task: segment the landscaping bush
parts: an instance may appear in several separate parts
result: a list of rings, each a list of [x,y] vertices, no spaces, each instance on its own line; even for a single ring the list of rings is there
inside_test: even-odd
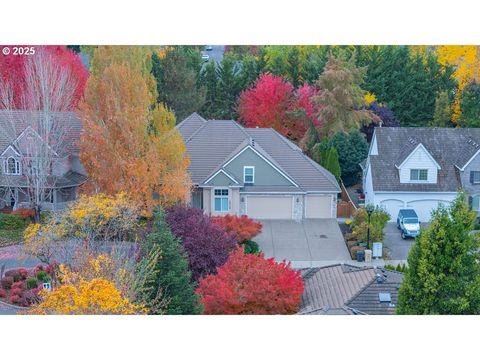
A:
[[[244,247],[244,250],[245,254],[258,254],[260,253],[260,249],[258,244],[254,241],[250,240],[247,240],[242,243]]]
[[[224,216],[211,217],[212,222],[220,226],[229,234],[235,236],[238,242],[241,242],[246,240],[250,240],[261,232],[263,225],[259,222],[252,219],[245,215],[239,216],[228,214]]]
[[[14,280],[12,276],[4,276],[4,277],[0,282],[2,288],[8,290],[11,288],[14,282]]]
[[[22,290],[25,288],[25,284],[24,282],[20,280],[20,281],[15,282],[13,283],[11,288],[13,289],[17,289],[18,288]]]
[[[27,278],[28,274],[28,270],[24,268],[20,268],[19,270],[18,268],[18,271],[20,275],[22,280],[25,280]]]
[[[28,290],[30,291],[25,291],[20,300],[19,303],[20,306],[30,306],[33,304],[40,302],[40,298],[37,292],[36,292],[32,290]]]
[[[11,296],[15,296],[14,295],[21,297],[23,293],[23,290],[22,289],[17,287],[18,288],[12,288],[11,293],[10,291]]]
[[[12,269],[5,272],[5,276],[7,276],[12,277],[14,282],[16,282],[22,279],[22,275],[19,270],[20,269]]]
[[[13,211],[12,214],[16,215],[22,219],[24,220],[33,218],[35,215],[35,209],[21,208]]]
[[[13,214],[8,214],[0,213],[0,229],[3,230],[16,230],[24,228],[25,224],[25,222],[20,216]]]
[[[46,272],[42,270],[43,271],[38,271],[36,274],[37,279],[42,282],[48,282],[49,278],[50,279]]]
[[[390,215],[384,210],[380,208],[375,208],[371,216],[370,223],[370,242],[383,242],[384,238],[384,229],[386,225],[390,219]],[[358,242],[366,242],[367,238],[368,222],[368,218],[367,211],[363,208],[358,208],[355,212],[351,228],[352,228],[352,237]],[[353,240],[351,237],[349,240]]]
[[[7,294],[6,290],[1,288],[0,289],[0,298],[5,298]]]
[[[222,227],[212,222],[210,217],[204,214],[201,209],[186,207],[177,206],[166,209],[166,220],[173,234],[180,239],[189,259],[189,268],[192,273],[193,280],[196,281],[208,274],[216,273],[217,267],[222,266],[226,261],[230,253],[235,247],[237,243],[235,236],[230,235],[225,232]]]
[[[27,289],[33,289],[37,287],[38,286],[37,279],[35,278],[28,278],[26,281],[26,285]]]
[[[14,304],[18,305],[20,301],[20,296],[16,295],[11,295],[10,300],[11,303]]]

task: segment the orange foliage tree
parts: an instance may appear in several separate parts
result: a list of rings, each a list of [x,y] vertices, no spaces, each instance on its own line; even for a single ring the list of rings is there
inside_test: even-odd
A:
[[[139,201],[149,213],[157,205],[165,205],[187,200],[190,192],[190,180],[187,170],[189,160],[186,154],[186,147],[180,134],[175,128],[175,116],[162,105],[155,103],[156,95],[152,90],[151,77],[148,71],[148,62],[144,62],[144,57],[148,58],[149,51],[144,50],[144,56],[120,56],[122,52],[130,49],[122,47],[107,51],[104,46],[94,50],[92,62],[95,68],[88,81],[84,101],[79,105],[83,124],[83,129],[80,141],[81,159],[91,180],[85,191],[101,191],[112,194],[122,191],[128,192],[133,199]],[[105,56],[110,57],[107,62]]]

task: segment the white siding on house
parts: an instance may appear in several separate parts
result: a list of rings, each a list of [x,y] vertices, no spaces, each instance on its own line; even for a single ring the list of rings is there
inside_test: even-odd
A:
[[[369,150],[369,155],[378,155],[378,148],[375,134],[374,134]]]
[[[439,204],[443,204],[447,206],[456,198],[457,193],[444,192],[420,193],[413,192],[409,193],[396,192],[380,193],[377,192],[370,203],[385,209],[390,215],[390,222],[395,222],[398,214],[399,209],[406,208],[411,208],[415,210],[421,222],[430,222],[430,212],[439,206]]]
[[[367,203],[373,203],[374,194],[373,187],[372,176],[371,167],[369,163],[367,163],[367,168],[366,173],[364,176],[364,182],[363,186],[365,197],[366,204]]]
[[[428,153],[423,146],[418,146],[413,152],[406,160],[401,166],[399,170],[399,177],[401,183],[437,183],[437,175],[438,169],[437,164],[433,161],[431,157]],[[410,169],[428,169],[428,179],[425,181],[410,181]]]

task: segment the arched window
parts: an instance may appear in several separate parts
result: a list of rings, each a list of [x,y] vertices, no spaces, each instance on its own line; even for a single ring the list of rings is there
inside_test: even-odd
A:
[[[7,160],[5,168],[7,174],[12,174],[16,175],[20,174],[20,166],[19,161],[12,157],[9,157]]]

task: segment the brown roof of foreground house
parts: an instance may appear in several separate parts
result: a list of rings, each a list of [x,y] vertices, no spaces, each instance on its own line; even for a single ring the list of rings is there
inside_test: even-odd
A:
[[[196,184],[201,184],[217,171],[226,162],[246,146],[253,142],[260,153],[264,156],[288,177],[294,181],[299,187],[292,185],[289,191],[312,192],[340,192],[339,186],[334,176],[303,153],[299,147],[271,128],[244,128],[234,120],[205,120],[195,113],[176,126],[184,138],[190,158],[189,170],[192,180]]]
[[[359,267],[351,265],[341,264],[305,270],[303,276],[305,287],[300,314],[381,314],[385,315],[394,313],[397,300],[399,286],[403,278],[403,274],[383,269],[375,269],[371,267]],[[380,293],[390,293],[391,302],[380,301]]]

